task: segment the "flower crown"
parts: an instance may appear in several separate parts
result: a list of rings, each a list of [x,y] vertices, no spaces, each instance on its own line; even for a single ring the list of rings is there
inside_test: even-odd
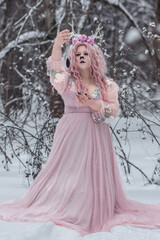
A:
[[[78,41],[85,42],[86,42],[92,45],[94,44],[94,38],[88,37],[87,36],[83,34],[84,35],[78,35],[80,36],[72,39],[72,44],[75,45]]]
[[[102,34],[98,36],[98,35],[100,31],[103,27],[100,27],[101,22],[98,26],[95,32],[95,34],[91,34],[93,35],[87,37],[87,36],[83,34],[84,35],[77,34],[74,29],[74,24],[72,19],[72,24],[69,23],[69,24],[72,28],[71,37],[75,37],[72,40],[72,44],[74,45],[79,41],[83,43],[84,42],[86,42],[92,45],[94,45],[95,42],[93,41],[96,39],[102,39],[103,35],[104,34]]]

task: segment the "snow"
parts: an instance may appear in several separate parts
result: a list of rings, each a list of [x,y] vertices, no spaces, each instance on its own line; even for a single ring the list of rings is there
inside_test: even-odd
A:
[[[118,5],[119,4],[119,0],[108,0],[108,3],[111,4]]]
[[[59,226],[51,222],[32,223],[26,222],[7,222],[0,220],[0,240],[36,240],[34,239],[43,240],[113,240],[160,240],[160,229],[146,229],[129,226],[121,226],[119,225],[112,228],[110,232],[100,232],[89,234],[83,237],[76,231],[65,227]],[[130,141],[131,148],[128,155],[129,161],[133,163],[144,171],[151,178],[159,152],[159,148],[155,143],[151,145],[151,139],[142,140],[141,136],[142,132],[133,131],[137,125],[137,119],[131,120],[131,125],[127,134]],[[128,177],[131,183],[131,184],[126,183],[126,178],[124,175],[122,166],[120,166],[120,162],[118,159],[118,164],[125,190],[128,198],[146,203],[156,203],[160,202],[160,186],[156,185],[145,185],[146,181],[136,169],[131,168],[131,175]],[[27,181],[22,172],[22,166],[14,159],[13,163],[10,167],[10,171],[5,171],[0,164],[0,201],[4,201],[19,197],[28,189]],[[160,136],[159,127],[152,128],[156,133],[159,138]],[[125,119],[122,119],[118,121],[121,126],[125,124]],[[123,146],[127,151],[128,145]],[[24,162],[26,158],[24,155]],[[115,141],[114,137],[112,141]]]
[[[129,30],[126,35],[125,38],[127,44],[132,44],[138,42],[140,39],[141,41],[141,36],[139,32],[136,28],[133,28],[129,29]]]

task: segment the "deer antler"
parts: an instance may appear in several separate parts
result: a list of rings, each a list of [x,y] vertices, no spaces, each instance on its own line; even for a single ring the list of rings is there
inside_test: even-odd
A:
[[[100,27],[101,23],[100,23],[97,28],[94,34],[91,35],[90,38],[97,39],[101,39],[102,38],[104,34],[98,35],[100,31],[103,27]],[[72,28],[72,32],[70,34],[70,38],[73,37],[79,38],[77,37],[81,36],[75,32],[74,27],[74,23],[72,19],[72,23],[68,23]]]
[[[98,34],[103,27],[100,27],[101,23],[100,23],[97,28],[94,35],[93,33],[91,36],[91,38],[96,39],[101,39],[102,38],[104,34],[102,34],[98,36]]]
[[[72,31],[70,37],[78,37],[78,33],[77,35],[74,29],[74,23],[72,19],[72,24],[70,23],[68,24],[72,27]]]

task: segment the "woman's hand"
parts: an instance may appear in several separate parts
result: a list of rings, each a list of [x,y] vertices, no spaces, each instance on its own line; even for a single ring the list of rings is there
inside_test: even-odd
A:
[[[84,106],[88,106],[92,108],[93,110],[98,111],[100,110],[101,106],[101,104],[93,99],[91,95],[88,94],[86,95],[83,93],[79,94],[76,95],[78,100],[79,100],[80,103]]]
[[[70,31],[67,29],[64,30],[58,33],[54,43],[51,56],[53,60],[57,61],[61,60],[62,56],[62,54],[61,45],[68,42],[70,38]]]
[[[68,29],[64,29],[66,30],[60,31],[57,35],[57,36],[55,40],[55,44],[53,44],[60,47],[62,44],[67,43],[69,42],[70,36],[70,31]]]

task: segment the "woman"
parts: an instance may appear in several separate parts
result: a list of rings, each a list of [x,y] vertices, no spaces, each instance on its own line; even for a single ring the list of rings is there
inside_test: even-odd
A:
[[[64,226],[79,231],[82,236],[91,233],[102,231],[110,231],[111,227],[118,225],[131,225],[146,228],[160,228],[160,204],[145,204],[130,200],[126,198],[122,185],[119,173],[114,149],[108,124],[118,115],[118,86],[113,79],[109,78],[105,75],[107,71],[104,58],[101,50],[94,43],[94,39],[82,35],[74,39],[68,51],[67,67],[62,57],[61,45],[68,42],[70,38],[70,34],[69,30],[63,30],[56,37],[51,56],[47,59],[47,70],[52,85],[61,95],[65,104],[64,114],[57,125],[50,154],[45,166],[38,175],[26,194],[17,199],[0,204],[0,219],[8,221],[33,221],[31,222],[51,221],[58,225]]]

